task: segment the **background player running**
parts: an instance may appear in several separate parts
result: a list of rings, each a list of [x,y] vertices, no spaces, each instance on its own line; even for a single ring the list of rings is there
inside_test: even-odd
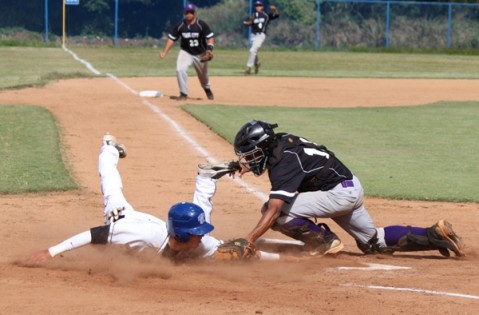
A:
[[[272,12],[268,13],[264,12],[264,6],[262,1],[255,1],[254,5],[255,7],[255,11],[252,16],[243,22],[244,27],[251,26],[251,47],[249,51],[249,56],[247,62],[247,67],[245,71],[247,75],[251,74],[252,67],[254,66],[254,70],[255,74],[257,74],[261,65],[258,56],[258,50],[260,49],[266,38],[266,34],[268,25],[270,21],[279,17],[280,13],[277,8],[273,5],[269,6]]]

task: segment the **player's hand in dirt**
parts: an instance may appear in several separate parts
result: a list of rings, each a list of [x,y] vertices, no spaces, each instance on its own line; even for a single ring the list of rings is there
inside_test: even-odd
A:
[[[52,257],[47,249],[45,250],[37,251],[28,257],[25,262],[28,263],[32,264],[45,261],[51,259]]]

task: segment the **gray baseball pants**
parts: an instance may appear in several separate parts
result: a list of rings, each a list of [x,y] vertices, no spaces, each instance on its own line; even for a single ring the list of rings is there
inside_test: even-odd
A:
[[[203,89],[209,89],[210,87],[208,72],[208,62],[200,62],[200,55],[192,55],[187,52],[181,49],[178,55],[176,68],[177,74],[177,79],[180,91],[182,94],[189,95],[188,87],[187,84],[188,74],[187,72],[189,67],[192,65],[196,71],[198,78]]]
[[[329,191],[316,191],[299,193],[291,204],[285,204],[282,210],[282,215],[277,219],[277,223],[282,225],[297,217],[308,218],[330,218],[355,239],[365,244],[378,232],[381,244],[384,240],[384,233],[382,229],[377,230],[373,221],[363,204],[364,198],[364,192],[360,182],[355,175],[352,180],[343,182],[339,184]]]

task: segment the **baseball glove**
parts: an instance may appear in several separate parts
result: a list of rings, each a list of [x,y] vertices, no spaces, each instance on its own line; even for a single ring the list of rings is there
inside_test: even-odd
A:
[[[202,54],[200,56],[200,61],[203,62],[207,62],[212,60],[214,55],[212,51],[211,50],[207,50]]]
[[[237,238],[239,239],[234,239],[224,243],[220,245],[217,249],[215,253],[215,259],[224,261],[239,260],[248,260],[254,258],[258,258],[254,244],[253,244],[242,238]]]
[[[243,26],[247,27],[251,25],[252,24],[252,20],[251,17],[247,16],[249,17],[247,17],[244,19],[243,20]]]

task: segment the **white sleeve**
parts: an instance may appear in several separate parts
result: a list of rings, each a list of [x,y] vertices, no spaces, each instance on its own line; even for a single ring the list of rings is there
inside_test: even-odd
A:
[[[91,243],[91,234],[90,230],[88,230],[80,233],[71,237],[57,245],[50,247],[48,250],[51,256],[54,257],[59,254],[79,247],[84,246]]]
[[[218,240],[215,238],[209,235],[205,235],[202,239],[200,245],[198,248],[199,252],[200,250],[200,255],[205,258],[213,256],[216,251],[218,247],[222,242],[223,241]]]

